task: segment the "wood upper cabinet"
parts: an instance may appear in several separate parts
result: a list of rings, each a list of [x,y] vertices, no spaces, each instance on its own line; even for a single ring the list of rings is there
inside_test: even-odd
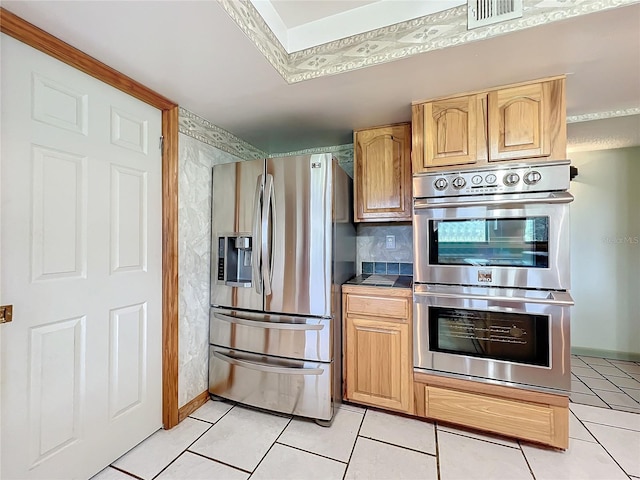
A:
[[[545,160],[566,160],[566,128],[565,81],[564,77],[499,88],[489,91],[413,105],[413,174],[449,166],[483,164],[493,161],[532,159]]]
[[[486,95],[479,94],[460,97],[427,103],[424,107],[424,121],[425,143],[424,168],[472,163],[486,158],[485,111]]]
[[[413,385],[411,313],[411,290],[404,291],[356,286],[349,291],[361,293],[344,293],[343,300],[345,319],[344,351],[346,400],[413,414]],[[385,295],[377,293],[381,290],[387,290]],[[402,296],[389,296],[392,292]],[[348,288],[343,286],[343,291]]]
[[[355,153],[354,166],[355,200],[354,205],[355,221],[409,221],[411,217],[411,167],[410,160],[411,138],[411,126],[407,123],[355,131],[354,136]]]
[[[489,93],[488,103],[489,107],[488,119],[490,146],[489,160],[494,161],[536,157],[548,157],[551,153],[551,132],[554,103],[548,86],[550,82],[546,82],[498,90]]]

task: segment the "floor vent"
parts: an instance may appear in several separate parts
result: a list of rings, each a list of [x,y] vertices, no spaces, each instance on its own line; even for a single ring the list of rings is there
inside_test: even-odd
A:
[[[479,27],[501,22],[507,20],[522,17],[523,13],[523,0],[468,0],[468,30]]]

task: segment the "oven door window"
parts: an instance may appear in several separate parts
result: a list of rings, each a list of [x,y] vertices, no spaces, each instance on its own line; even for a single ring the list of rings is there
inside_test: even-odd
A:
[[[434,265],[453,265],[491,267],[501,266],[506,267],[549,268],[549,217],[529,217],[525,218],[439,220],[429,220],[429,264]]]
[[[429,351],[462,355],[549,367],[549,316],[538,315],[429,306]]]

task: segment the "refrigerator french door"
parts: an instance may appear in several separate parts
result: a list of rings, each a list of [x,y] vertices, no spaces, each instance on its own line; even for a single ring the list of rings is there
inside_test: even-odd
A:
[[[329,153],[235,163],[216,166],[213,171],[212,232],[212,269],[210,327],[210,392],[229,399],[272,410],[329,421],[333,415],[333,402],[341,398],[340,332],[341,328],[339,286],[355,273],[355,232],[351,220],[351,181]]]

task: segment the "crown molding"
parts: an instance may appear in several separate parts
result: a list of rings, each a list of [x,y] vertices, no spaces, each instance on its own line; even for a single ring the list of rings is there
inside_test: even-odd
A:
[[[625,116],[640,115],[640,107],[634,107],[632,108],[615,110],[611,111],[600,112],[583,114],[571,116],[568,116],[566,120],[568,124],[571,123],[577,123],[581,122],[599,120]]]
[[[289,54],[251,3],[247,0],[220,0],[220,4],[264,56],[289,84],[324,76],[337,74],[392,61],[430,51],[481,40],[561,20],[637,3],[639,0],[524,0],[524,17],[467,31],[467,7],[462,6],[381,28]]]

